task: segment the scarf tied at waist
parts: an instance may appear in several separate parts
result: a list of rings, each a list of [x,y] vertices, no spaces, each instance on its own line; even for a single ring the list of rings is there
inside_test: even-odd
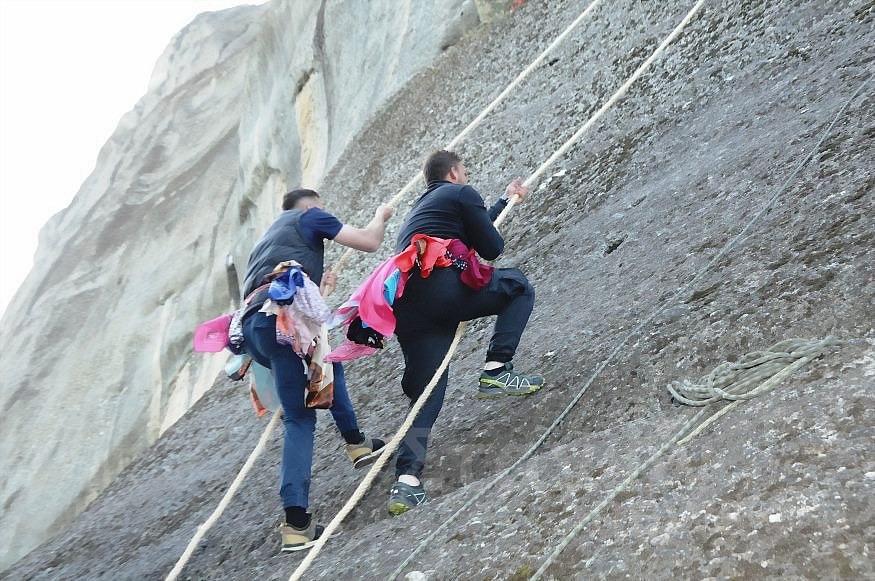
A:
[[[405,250],[381,263],[353,294],[332,316],[329,322],[330,327],[347,326],[347,338],[344,343],[327,356],[326,361],[346,361],[373,354],[384,345],[384,339],[393,335],[396,324],[393,308],[395,300],[402,296],[408,279],[415,267],[419,269],[420,276],[427,279],[434,268],[454,267],[461,272],[460,278],[463,283],[475,290],[480,290],[490,282],[494,270],[492,266],[481,263],[475,251],[457,239],[443,239],[416,233]]]

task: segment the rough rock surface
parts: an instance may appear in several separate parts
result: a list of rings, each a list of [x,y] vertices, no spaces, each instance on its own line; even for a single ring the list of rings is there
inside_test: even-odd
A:
[[[0,327],[0,366],[15,371],[0,391],[0,474],[0,569],[67,525],[141,451],[150,445],[209,389],[224,362],[223,356],[207,357],[191,353],[191,335],[196,324],[230,309],[224,258],[237,248],[246,253],[278,208],[276,179],[317,181],[381,104],[479,20],[471,0],[413,3],[286,0],[201,15],[175,37],[157,64],[146,95],[122,120],[69,208],[55,216],[42,231],[36,265],[6,311]]]
[[[447,401],[435,430],[425,480],[431,503],[394,520],[384,509],[392,470],[386,471],[307,574],[310,579],[383,579],[426,536],[535,442],[617,346],[626,341],[564,421],[531,458],[456,519],[404,571],[409,579],[527,579],[570,530],[695,411],[672,404],[664,386],[672,380],[700,377],[722,362],[790,337],[839,337],[850,341],[800,370],[769,396],[749,402],[686,445],[672,449],[578,535],[547,572],[549,578],[774,578],[851,579],[875,577],[875,494],[875,303],[875,207],[872,202],[873,84],[851,101],[812,160],[762,218],[681,297],[672,300],[764,206],[820,140],[836,113],[873,71],[875,12],[872,2],[724,2],[711,0],[653,68],[558,164],[504,228],[509,245],[500,265],[521,267],[537,287],[537,304],[515,363],[544,372],[550,384],[529,399],[474,400],[474,380],[490,330],[489,320],[472,324],[451,367]],[[257,439],[266,420],[255,420],[240,386],[221,380],[154,445],[129,466],[68,530],[6,571],[9,578],[162,579],[219,499]],[[447,142],[581,10],[580,2],[529,2],[510,17],[466,37],[405,86],[350,144],[320,186],[339,216],[361,222],[415,172],[425,152]],[[472,171],[472,181],[491,199],[513,174],[527,175],[591,116],[693,5],[622,0],[600,7],[537,72],[459,148]],[[276,481],[281,437],[276,433],[247,484],[192,557],[183,579],[287,579],[301,557],[278,554]],[[400,354],[394,343],[385,354],[348,366],[348,378],[365,429],[390,435],[401,421],[406,402],[399,390]],[[349,465],[327,413],[319,422],[311,508],[326,522],[362,478]],[[347,267],[338,296],[349,290],[380,258],[368,256]],[[659,309],[656,319],[630,339],[630,330]]]

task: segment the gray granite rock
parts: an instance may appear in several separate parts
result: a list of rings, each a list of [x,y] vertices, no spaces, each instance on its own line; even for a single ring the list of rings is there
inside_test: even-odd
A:
[[[450,370],[450,388],[432,439],[425,481],[430,503],[390,520],[385,507],[393,472],[385,471],[305,577],[317,579],[385,579],[416,546],[532,446],[595,374],[581,400],[541,447],[424,547],[401,576],[413,579],[526,579],[579,521],[696,412],[672,403],[665,387],[670,381],[699,378],[718,364],[791,337],[837,336],[850,342],[804,367],[769,395],[745,404],[684,446],[671,449],[580,532],[547,571],[547,578],[846,579],[873,578],[875,321],[871,85],[850,103],[821,148],[762,218],[715,265],[705,268],[771,198],[815,145],[838,111],[872,72],[875,11],[871,2],[713,1],[619,103],[553,169],[502,229],[509,243],[498,265],[521,267],[537,287],[536,307],[515,363],[544,373],[549,385],[531,397],[482,402],[473,398],[491,321],[472,323]],[[258,438],[266,420],[255,420],[239,385],[220,380],[155,445],[142,453],[68,529],[6,571],[9,578],[163,578],[211,511]],[[348,221],[361,222],[415,173],[425,154],[447,142],[584,7],[578,2],[527,2],[510,17],[468,35],[400,89],[350,142],[319,184],[329,206]],[[513,175],[526,175],[588,119],[687,12],[691,4],[622,0],[604,5],[459,148],[483,196],[493,199]],[[184,579],[287,579],[302,557],[278,554],[276,479],[281,439],[276,433],[243,489],[191,558]],[[401,356],[395,343],[378,357],[348,365],[347,378],[367,432],[389,436],[401,422],[407,404],[399,388]],[[311,507],[323,522],[333,516],[363,476],[349,466],[331,421],[323,414],[318,425]],[[381,254],[350,262],[340,281],[338,301],[390,250],[389,240]],[[622,346],[600,373],[594,373],[618,345]],[[637,333],[631,331],[654,313],[660,313]]]

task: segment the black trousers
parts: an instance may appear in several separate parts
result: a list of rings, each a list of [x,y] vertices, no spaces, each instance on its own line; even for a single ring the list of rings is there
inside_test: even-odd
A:
[[[534,289],[519,269],[496,269],[489,285],[479,290],[471,289],[460,280],[460,271],[454,268],[437,268],[424,280],[416,269],[411,273],[402,296],[396,301],[393,309],[397,321],[396,334],[404,356],[405,370],[402,379],[403,392],[410,398],[410,407],[417,400],[447,353],[459,323],[487,316],[498,315],[486,357],[487,361],[509,362],[513,358],[534,305]],[[448,370],[442,375],[434,390],[399,447],[395,475],[409,474],[420,478],[424,465],[429,435],[442,406],[446,390]]]

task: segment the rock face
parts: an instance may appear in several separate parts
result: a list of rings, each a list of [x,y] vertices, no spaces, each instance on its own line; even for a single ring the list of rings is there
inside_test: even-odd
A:
[[[373,112],[417,72],[479,22],[474,2],[365,2],[286,0],[201,15],[175,37],[157,64],[146,95],[122,120],[69,208],[55,216],[42,231],[35,267],[8,308],[0,326],[0,365],[16,371],[0,392],[3,420],[0,430],[0,568],[10,564],[52,533],[63,529],[136,455],[151,444],[209,389],[224,361],[223,356],[205,357],[190,351],[193,326],[230,308],[224,257],[237,249],[238,265],[277,209],[279,182],[316,184]]]
[[[851,97],[871,74],[875,51],[875,9],[871,2],[713,1],[631,90],[554,168],[506,224],[507,251],[497,264],[523,268],[537,288],[537,303],[515,364],[544,373],[549,385],[533,397],[480,402],[472,397],[491,322],[473,323],[450,369],[450,389],[432,439],[425,484],[432,502],[395,520],[386,516],[386,492],[393,479],[388,469],[344,525],[343,542],[330,542],[306,578],[385,579],[416,545],[532,446],[591,378],[588,390],[544,444],[426,546],[403,573],[411,579],[526,579],[573,527],[695,412],[671,403],[664,386],[671,381],[702,376],[718,364],[791,337],[837,336],[847,341],[784,381],[780,389],[733,412],[684,447],[674,447],[583,529],[547,571],[547,578],[782,578],[845,579],[873,577],[875,353],[875,206],[872,202],[873,82]],[[324,146],[339,136],[310,123],[331,100],[322,83],[339,68],[308,66],[286,86],[301,87],[293,119],[304,138],[252,130],[261,119],[243,105],[239,135],[241,168],[232,196],[235,216],[249,217],[238,229],[237,257],[276,211],[266,202],[281,179],[309,179],[307,171],[327,170],[318,186],[337,215],[358,224],[414,174],[426,152],[448,142],[585,7],[576,2],[530,2],[507,18],[466,36],[389,99],[363,128],[348,130],[348,145]],[[121,474],[65,532],[7,570],[8,578],[162,579],[214,507],[262,432],[239,385],[221,380]],[[478,188],[491,200],[512,176],[532,171],[597,110],[683,17],[690,5],[622,0],[602,5],[460,148]],[[276,434],[243,489],[194,554],[183,579],[286,579],[301,558],[278,554],[276,477],[281,437]],[[401,354],[394,343],[383,354],[348,366],[347,377],[365,430],[389,436],[401,423],[407,402],[399,391]],[[362,479],[344,459],[334,426],[324,416],[318,427],[311,509],[326,523]],[[350,262],[341,279],[338,301],[389,251]],[[274,34],[258,36],[258,67],[284,69]],[[289,117],[266,73],[246,93]],[[216,295],[213,312],[225,302],[220,275],[198,271],[202,297]],[[795,168],[817,146],[817,155],[783,188]],[[742,231],[744,235],[712,266],[711,260]],[[658,315],[631,338],[632,329],[658,311]],[[769,212],[750,222],[779,193]],[[838,111],[848,105],[821,143]]]

